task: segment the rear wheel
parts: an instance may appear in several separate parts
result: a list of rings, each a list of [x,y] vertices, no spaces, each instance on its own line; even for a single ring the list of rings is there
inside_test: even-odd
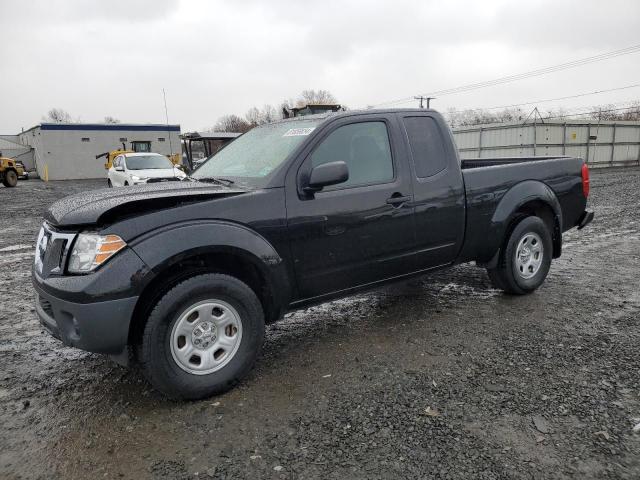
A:
[[[107,184],[108,184],[108,188],[112,188],[113,187],[112,183],[110,179],[108,179]]]
[[[18,179],[17,173],[13,170],[7,170],[4,172],[3,181],[3,185],[7,187],[14,187],[17,185]]]
[[[500,258],[496,268],[488,269],[488,274],[494,287],[501,289],[508,293],[520,295],[529,293],[537,289],[545,280],[551,265],[552,251],[552,239],[548,228],[542,219],[532,216],[521,219],[513,229],[500,254]]]
[[[144,374],[154,387],[169,397],[183,399],[199,399],[223,392],[231,388],[246,375],[253,365],[261,347],[264,334],[264,315],[259,299],[248,286],[234,277],[218,274],[206,274],[193,277],[179,284],[163,296],[154,307],[145,327],[139,356]]]

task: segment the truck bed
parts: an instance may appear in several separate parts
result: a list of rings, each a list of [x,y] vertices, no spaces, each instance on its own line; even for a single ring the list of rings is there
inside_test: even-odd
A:
[[[582,180],[580,174],[583,163],[582,158],[564,157],[522,157],[488,158],[465,160],[461,162],[466,194],[466,232],[464,246],[460,256],[463,261],[475,260],[487,261],[496,249],[488,239],[497,238],[495,229],[498,225],[497,219],[500,214],[500,203],[508,192],[515,186],[527,182],[546,185],[555,194],[560,204],[563,214],[561,229],[565,231],[575,226],[584,210],[586,201],[582,194]],[[525,194],[521,193],[519,198],[523,200]]]

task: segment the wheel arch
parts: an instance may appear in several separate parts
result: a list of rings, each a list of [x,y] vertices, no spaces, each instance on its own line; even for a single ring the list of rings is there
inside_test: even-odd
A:
[[[150,268],[132,317],[128,342],[133,345],[139,340],[151,308],[166,292],[182,281],[197,274],[218,273],[230,275],[244,282],[256,293],[263,307],[266,323],[271,323],[281,318],[290,300],[290,284],[283,261],[272,246],[262,236],[245,227],[225,222],[206,221],[169,227],[160,232],[146,236],[132,245],[134,250]]]
[[[487,262],[488,267],[495,266],[506,241],[515,226],[523,216],[536,216],[542,219],[548,227],[552,237],[553,249],[552,258],[557,258],[561,255],[562,243],[562,210],[559,200],[551,188],[542,182],[530,180],[516,184],[502,197],[491,219],[492,242],[485,258],[491,259]]]

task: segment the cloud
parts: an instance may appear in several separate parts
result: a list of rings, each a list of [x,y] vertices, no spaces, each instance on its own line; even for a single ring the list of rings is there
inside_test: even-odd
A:
[[[637,34],[640,2],[607,1],[555,2],[544,0],[524,3],[505,0],[465,1],[443,1],[397,0],[393,2],[354,0],[311,2],[284,0],[193,1],[189,0],[33,1],[5,0],[0,3],[0,18],[11,19],[3,24],[4,42],[0,43],[3,73],[0,77],[0,110],[12,113],[0,115],[0,133],[12,133],[35,124],[52,107],[64,108],[85,121],[98,121],[107,114],[128,122],[164,121],[162,89],[167,91],[170,120],[181,123],[184,131],[214,124],[217,117],[229,113],[243,114],[252,105],[275,104],[308,88],[329,89],[346,105],[358,107],[526,71],[633,45]],[[534,79],[438,99],[433,103],[437,108],[489,106],[565,95],[635,83],[640,73],[639,54]],[[618,101],[635,94],[624,90],[604,98],[585,98],[581,102]]]

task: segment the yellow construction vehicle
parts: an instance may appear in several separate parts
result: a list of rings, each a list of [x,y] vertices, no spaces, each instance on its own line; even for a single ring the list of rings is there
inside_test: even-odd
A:
[[[128,153],[134,153],[134,150],[130,150],[126,149],[124,142],[121,149],[114,150],[100,154],[95,157],[97,159],[104,157],[106,160],[103,167],[107,170],[112,166],[113,161],[118,155]]]
[[[14,159],[2,157],[1,151],[0,153],[0,181],[2,181],[3,185],[7,187],[15,187],[18,181],[18,177],[22,177],[25,175],[24,168],[21,163],[16,162]]]

